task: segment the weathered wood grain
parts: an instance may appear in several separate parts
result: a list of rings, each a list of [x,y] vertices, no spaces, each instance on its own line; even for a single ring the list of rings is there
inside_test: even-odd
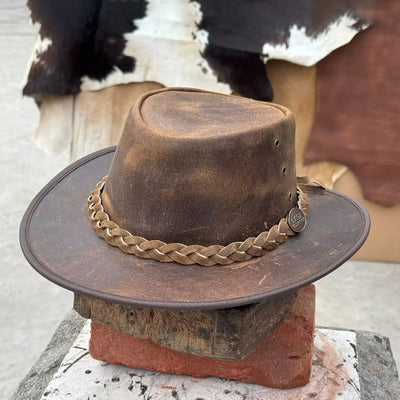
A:
[[[255,350],[280,322],[292,305],[296,296],[295,291],[290,293],[274,297],[267,301],[239,307],[215,310],[196,310],[182,311],[147,309],[142,309],[129,306],[108,303],[104,301],[75,294],[74,299],[74,309],[85,318],[89,318],[96,322],[110,326],[117,330],[142,339],[150,339],[156,343],[174,350],[191,354],[221,359],[240,360]]]
[[[57,95],[47,95],[42,97],[40,109],[40,121],[32,139],[38,147],[42,149],[45,149],[53,154],[60,154],[67,148],[71,146],[74,115],[74,95],[65,95],[61,96]]]

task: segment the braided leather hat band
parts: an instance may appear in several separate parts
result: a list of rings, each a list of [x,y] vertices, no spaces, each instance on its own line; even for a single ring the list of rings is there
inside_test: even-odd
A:
[[[233,242],[225,246],[219,245],[204,246],[200,245],[186,245],[179,243],[168,243],[158,240],[148,240],[142,237],[133,235],[129,232],[119,227],[115,222],[111,221],[109,216],[105,211],[102,204],[101,195],[107,176],[105,176],[92,191],[88,199],[88,217],[95,232],[109,244],[118,248],[125,253],[134,255],[140,258],[154,259],[160,262],[174,262],[185,265],[198,264],[202,266],[225,265],[249,260],[254,257],[261,257],[267,252],[273,250],[299,231],[288,221],[290,213],[277,224],[273,226],[268,230],[261,233],[256,237],[251,237],[242,242]],[[307,214],[308,202],[306,194],[298,187],[297,192],[297,206],[304,218]]]

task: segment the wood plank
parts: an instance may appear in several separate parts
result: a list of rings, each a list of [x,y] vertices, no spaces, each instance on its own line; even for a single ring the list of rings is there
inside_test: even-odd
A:
[[[119,331],[143,339],[150,339],[154,342],[174,350],[190,354],[222,359],[239,360],[251,353],[279,323],[293,304],[296,295],[295,291],[290,293],[273,297],[267,301],[239,307],[215,310],[199,310],[183,311],[148,309],[142,309],[123,305],[108,303],[99,299],[91,298],[77,294],[74,295],[74,309],[84,317],[99,323],[110,326]]]
[[[38,147],[54,155],[58,155],[71,146],[74,110],[74,95],[65,95],[61,96],[55,95],[46,95],[41,99],[40,114],[40,122],[33,136],[33,140]]]

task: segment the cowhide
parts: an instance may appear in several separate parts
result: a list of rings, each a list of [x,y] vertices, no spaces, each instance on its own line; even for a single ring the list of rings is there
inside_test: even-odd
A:
[[[266,75],[265,64],[269,59],[281,59],[308,66],[314,64],[335,49],[347,43],[360,31],[369,25],[360,17],[359,8],[364,2],[360,0],[236,0],[232,1],[224,0],[54,0],[50,1],[28,0],[32,21],[39,24],[39,34],[27,72],[23,93],[38,98],[44,94],[70,94],[85,90],[96,90],[113,85],[131,82],[154,81],[166,86],[191,86],[226,93],[236,92],[247,97],[263,100],[271,100],[273,96],[271,86]]]

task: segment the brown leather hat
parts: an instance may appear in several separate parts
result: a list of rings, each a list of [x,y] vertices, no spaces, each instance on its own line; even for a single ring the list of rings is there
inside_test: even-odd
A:
[[[254,302],[301,287],[325,275],[343,263],[362,245],[369,231],[369,217],[364,208],[352,199],[329,190],[298,185],[295,172],[294,135],[294,120],[292,114],[284,107],[243,98],[181,88],[154,91],[143,95],[129,114],[119,146],[102,150],[85,157],[71,165],[54,178],[32,201],[21,224],[20,239],[24,254],[33,267],[50,280],[75,292],[109,301],[142,307],[191,309],[231,307]]]

